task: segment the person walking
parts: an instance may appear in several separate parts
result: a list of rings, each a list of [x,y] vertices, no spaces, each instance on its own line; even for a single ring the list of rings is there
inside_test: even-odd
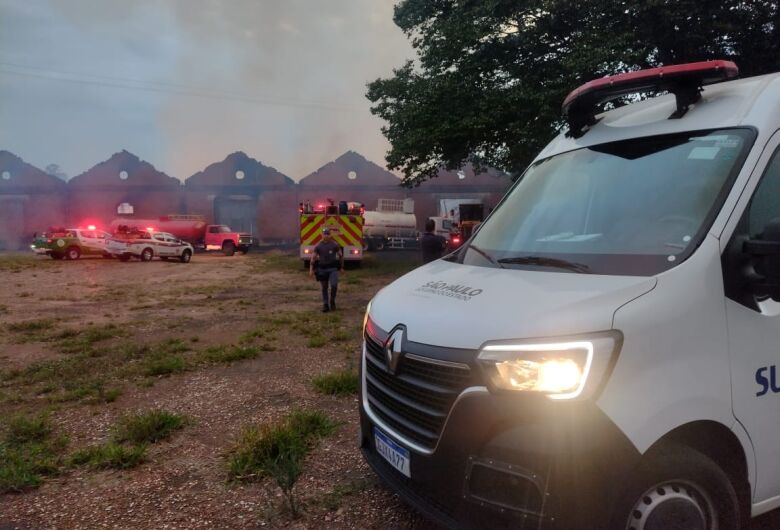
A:
[[[336,309],[336,298],[338,286],[338,273],[344,271],[344,257],[342,248],[332,237],[330,229],[327,227],[322,230],[322,240],[315,246],[312,259],[310,263],[310,276],[315,276],[315,267],[316,269],[316,279],[320,282],[322,290],[323,312],[327,312]]]
[[[435,227],[435,221],[432,219],[427,219],[425,226],[425,232],[422,236],[420,242],[422,253],[423,263],[427,264],[442,257],[446,244],[446,239],[443,237],[434,233]]]

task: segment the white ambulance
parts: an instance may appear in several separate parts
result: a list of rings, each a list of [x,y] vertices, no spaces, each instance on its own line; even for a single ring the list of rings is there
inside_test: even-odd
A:
[[[427,516],[450,528],[675,529],[745,529],[751,518],[780,507],[780,105],[780,73],[738,80],[734,63],[713,61],[635,72],[597,80],[575,90],[563,104],[569,128],[544,149],[477,232],[458,252],[411,272],[377,293],[366,314],[361,380],[361,447],[368,462],[388,485]],[[656,91],[665,94],[598,115],[599,104],[629,94]]]

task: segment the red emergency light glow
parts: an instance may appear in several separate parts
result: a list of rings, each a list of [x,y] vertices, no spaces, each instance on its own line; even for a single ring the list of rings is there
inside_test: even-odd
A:
[[[304,254],[309,254],[311,253],[311,249],[307,249],[309,248],[305,249],[304,250]]]
[[[453,243],[460,243],[460,241],[461,241],[459,237],[455,237],[452,239]]]
[[[360,253],[361,252],[357,249],[352,249],[351,252],[351,254],[356,255]]]
[[[94,225],[88,225],[87,229],[91,231],[96,230],[96,226]]]
[[[147,227],[146,230],[150,232],[153,232],[155,229],[152,227]]]
[[[703,86],[737,77],[739,73],[738,67],[731,61],[715,60],[653,68],[604,77],[584,84],[571,92],[565,99],[562,106],[562,113],[570,128],[569,135],[576,137],[581,136],[591,126],[596,123],[595,114],[597,106],[608,101],[633,93],[669,91],[675,95],[677,102],[677,110],[669,117],[673,119],[682,117],[691,105],[698,101]]]

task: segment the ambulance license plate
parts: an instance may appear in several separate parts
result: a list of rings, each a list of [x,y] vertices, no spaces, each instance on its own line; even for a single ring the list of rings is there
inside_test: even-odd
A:
[[[399,445],[391,439],[385,434],[375,427],[374,429],[375,445],[377,452],[389,463],[406,477],[410,477],[410,454],[409,450]]]

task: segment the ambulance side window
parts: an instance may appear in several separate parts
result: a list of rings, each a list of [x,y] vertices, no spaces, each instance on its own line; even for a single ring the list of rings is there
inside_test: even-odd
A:
[[[747,219],[748,221],[748,231],[750,236],[754,237],[760,234],[771,220],[780,217],[780,150],[777,150],[767,167],[765,172],[751,200]]]

